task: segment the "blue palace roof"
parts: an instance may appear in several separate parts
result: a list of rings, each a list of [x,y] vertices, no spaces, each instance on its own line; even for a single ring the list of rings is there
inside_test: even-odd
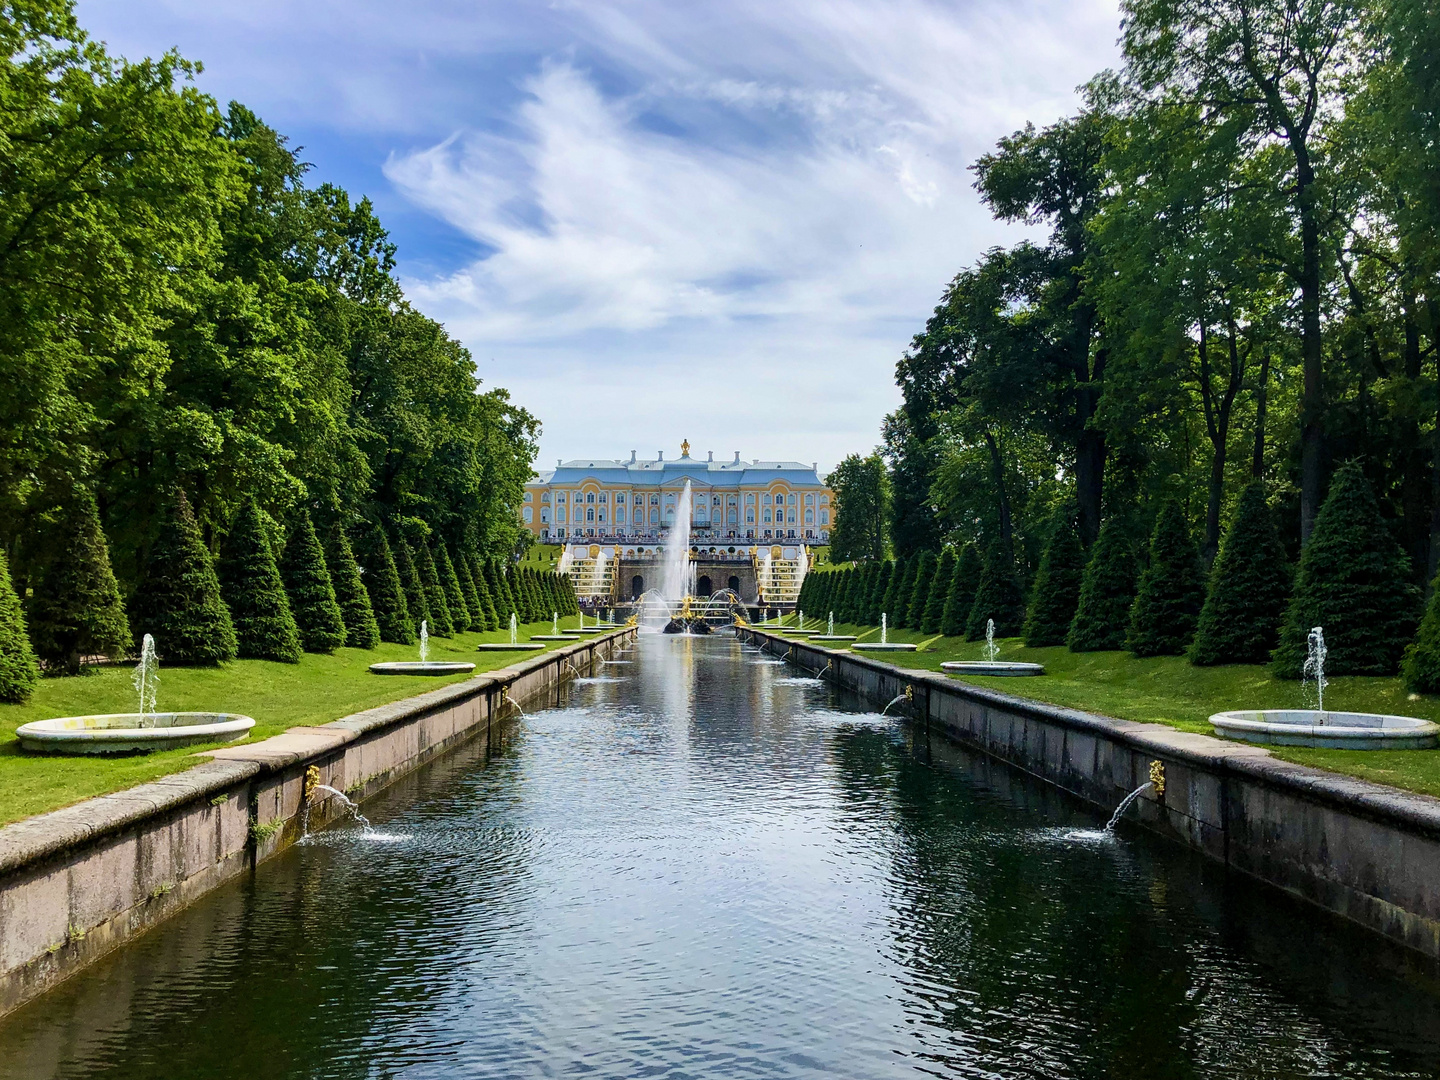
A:
[[[568,485],[592,480],[602,484],[647,488],[681,487],[688,478],[693,484],[714,488],[763,487],[778,480],[796,488],[824,488],[815,465],[789,461],[742,461],[737,451],[732,462],[703,461],[686,456],[670,461],[659,458],[651,460],[637,460],[633,453],[630,461],[598,458],[560,461],[554,470],[539,473],[533,484]]]

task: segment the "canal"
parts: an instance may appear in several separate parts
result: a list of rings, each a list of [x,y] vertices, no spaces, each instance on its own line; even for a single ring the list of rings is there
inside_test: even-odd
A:
[[[1104,835],[1104,817],[1039,783],[857,703],[730,638],[647,638],[487,745],[483,738],[414,774],[363,807],[375,830],[342,827],[314,836],[0,1022],[0,1077],[344,1078],[615,1077],[1433,1077],[1440,1074],[1440,988],[1425,963],[1380,940],[1130,828]]]

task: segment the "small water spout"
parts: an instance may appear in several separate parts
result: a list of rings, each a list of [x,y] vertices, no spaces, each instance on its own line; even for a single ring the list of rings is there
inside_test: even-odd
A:
[[[1307,637],[1307,656],[1302,669],[1302,685],[1308,693],[1309,686],[1313,681],[1317,710],[1320,714],[1318,722],[1323,725],[1325,721],[1323,697],[1325,689],[1328,684],[1324,671],[1325,662],[1328,652],[1324,638],[1322,627],[1316,626],[1311,629]]]
[[[428,620],[423,620],[420,627],[419,644],[419,654],[421,662],[423,663],[428,661],[429,646]]]
[[[507,702],[516,709],[522,719],[527,718],[527,715],[519,704],[513,698],[507,691],[502,693],[503,700]]]
[[[518,618],[516,613],[512,611],[509,622],[509,644],[513,646],[517,643]]]
[[[802,609],[797,612],[797,629],[801,630],[805,629],[805,617]]]
[[[827,636],[834,636],[834,614],[832,610],[828,615],[827,628]]]
[[[1130,806],[1139,796],[1154,785],[1148,781],[1125,797],[1117,807],[1105,828],[1105,833],[1113,833],[1117,824]]]
[[[902,693],[898,695],[888,703],[882,711],[881,715],[884,716],[888,714],[888,710],[895,705],[902,702],[913,702],[914,690],[912,685],[907,685]]]
[[[132,674],[132,682],[139,697],[140,728],[149,726],[145,717],[151,716],[157,711],[158,677],[158,664],[153,636],[147,633],[143,637],[140,658]]]
[[[552,611],[552,635],[558,636],[559,632],[558,623],[558,612]],[[583,622],[583,612],[582,614],[582,624]]]
[[[361,825],[363,830],[368,833],[372,830],[372,825],[360,811],[358,805],[342,792],[328,785],[322,784],[315,784],[313,790],[317,792],[328,792],[325,798],[318,801],[322,802],[329,798],[338,798],[351,815],[353,819]],[[308,815],[305,824],[308,830]]]
[[[880,644],[887,644],[888,626],[888,618],[887,614],[882,612],[881,619],[881,627]]]
[[[985,653],[986,651],[987,662],[994,663],[998,655],[998,646],[995,641],[995,624],[993,618],[987,620]]]

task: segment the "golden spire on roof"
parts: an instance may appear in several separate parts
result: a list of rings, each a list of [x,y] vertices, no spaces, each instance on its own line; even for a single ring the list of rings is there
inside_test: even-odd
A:
[[[690,447],[689,439],[682,441],[681,452],[682,458],[689,457]]]

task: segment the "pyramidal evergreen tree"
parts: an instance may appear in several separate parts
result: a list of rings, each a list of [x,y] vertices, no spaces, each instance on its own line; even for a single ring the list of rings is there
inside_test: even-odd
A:
[[[499,617],[490,583],[486,575],[484,561],[472,551],[464,557],[468,560],[484,620],[483,630],[492,632],[500,627]]]
[[[1402,659],[1401,672],[1407,690],[1413,693],[1440,694],[1440,573],[1431,584],[1431,594],[1415,640],[1407,646]]]
[[[493,595],[495,599],[496,609],[501,629],[508,628],[512,614],[519,618],[518,608],[508,589],[504,571],[498,560],[491,559],[486,563],[487,583],[491,585]]]
[[[280,569],[304,651],[316,653],[330,653],[345,643],[346,630],[322,549],[307,510],[302,507],[295,517],[281,558]]]
[[[1030,648],[1063,645],[1078,606],[1085,565],[1084,554],[1078,532],[1074,525],[1071,508],[1066,507],[1057,513],[1036,574],[1024,629],[1025,642]]]
[[[425,602],[429,617],[427,631],[430,636],[448,638],[453,636],[454,624],[443,586],[429,548],[422,539],[417,541],[412,548],[416,566],[423,589]]]
[[[18,704],[26,702],[31,696],[40,676],[38,665],[29,640],[20,602],[12,583],[5,554],[0,550],[0,701]]]
[[[1103,524],[1092,550],[1083,579],[1075,617],[1067,634],[1066,644],[1074,652],[1124,649],[1138,575],[1134,547],[1127,522],[1119,514],[1112,514]]]
[[[930,550],[920,554],[907,608],[906,627],[918,630],[922,629],[923,617],[929,598],[928,594],[936,569],[938,561],[936,554]]]
[[[874,626],[880,625],[885,595],[888,590],[894,567],[893,560],[884,560],[879,565],[867,599],[866,624]]]
[[[959,552],[943,610],[940,632],[947,637],[963,637],[983,567],[977,546],[970,542]]]
[[[157,655],[169,664],[213,664],[234,660],[238,648],[230,615],[223,601],[214,566],[184,491],[177,488],[167,505],[159,533],[150,549],[131,607],[132,636],[138,641],[148,632],[154,638]]]
[[[890,616],[890,625],[897,628],[909,628],[908,617],[915,584],[924,555],[913,555],[908,559],[894,598],[894,610]]]
[[[422,622],[427,624],[427,633],[433,632],[433,626],[429,625],[430,614],[426,591],[412,549],[404,536],[397,533],[393,549],[395,563],[404,594],[411,625],[412,641],[417,639]]]
[[[897,617],[897,599],[901,592],[910,560],[904,557],[900,557],[895,560],[890,573],[890,577],[887,583],[886,590],[882,596],[880,612],[887,615],[889,626],[898,626]]]
[[[99,654],[115,660],[127,654],[133,641],[110,560],[108,548],[92,492],[83,488],[74,492],[46,539],[51,558],[36,582],[29,609],[30,640],[34,651],[49,671],[78,674],[85,659]]]
[[[1178,500],[1170,499],[1161,507],[1152,536],[1148,563],[1142,574],[1132,608],[1126,643],[1135,657],[1183,654],[1190,644],[1204,599],[1203,576],[1199,558],[1182,505]]]
[[[238,657],[298,663],[302,657],[301,639],[271,546],[269,532],[260,508],[252,497],[241,504],[223,545],[217,569],[222,595],[229,609],[235,632]]]
[[[1002,540],[996,539],[988,546],[972,605],[966,621],[966,637],[972,641],[986,638],[989,620],[994,620],[996,637],[1016,637],[1023,628],[1025,613],[1023,593],[1011,547]]]
[[[340,609],[345,629],[345,644],[349,647],[370,650],[377,648],[380,642],[379,628],[369,593],[348,537],[337,516],[328,527],[324,551],[337,603]]]
[[[944,612],[955,570],[957,558],[953,547],[947,546],[943,550],[937,562],[935,572],[928,585],[928,595],[922,617],[920,629],[923,633],[935,634],[941,631]]]
[[[452,563],[469,618],[464,629],[474,632],[486,630],[486,619],[477,589],[472,576],[468,560],[462,551],[454,556]]]
[[[415,642],[415,635],[400,575],[390,546],[382,528],[375,523],[362,535],[359,547],[359,556],[365,572],[366,584],[381,641],[409,646]]]
[[[1266,500],[1263,484],[1257,481],[1243,491],[1211,572],[1207,594],[1188,655],[1192,664],[1210,665],[1234,663],[1257,664],[1266,662],[1278,641],[1279,628],[1290,593],[1292,576]]]
[[[835,605],[836,619],[837,623],[854,623],[852,598],[855,591],[855,585],[857,574],[856,568],[852,566],[843,570]]]
[[[446,544],[437,538],[432,555],[452,623],[452,632],[462,632],[468,628],[471,618],[455,568]]]
[[[1407,645],[1415,634],[1421,599],[1419,590],[1410,580],[1410,562],[1382,518],[1372,490],[1357,464],[1348,463],[1335,471],[1329,492],[1316,517],[1311,536],[1302,553],[1294,589],[1273,656],[1273,672],[1283,678],[1300,678],[1307,650],[1310,628],[1322,626],[1328,651],[1326,673],[1336,675],[1394,675]]]

